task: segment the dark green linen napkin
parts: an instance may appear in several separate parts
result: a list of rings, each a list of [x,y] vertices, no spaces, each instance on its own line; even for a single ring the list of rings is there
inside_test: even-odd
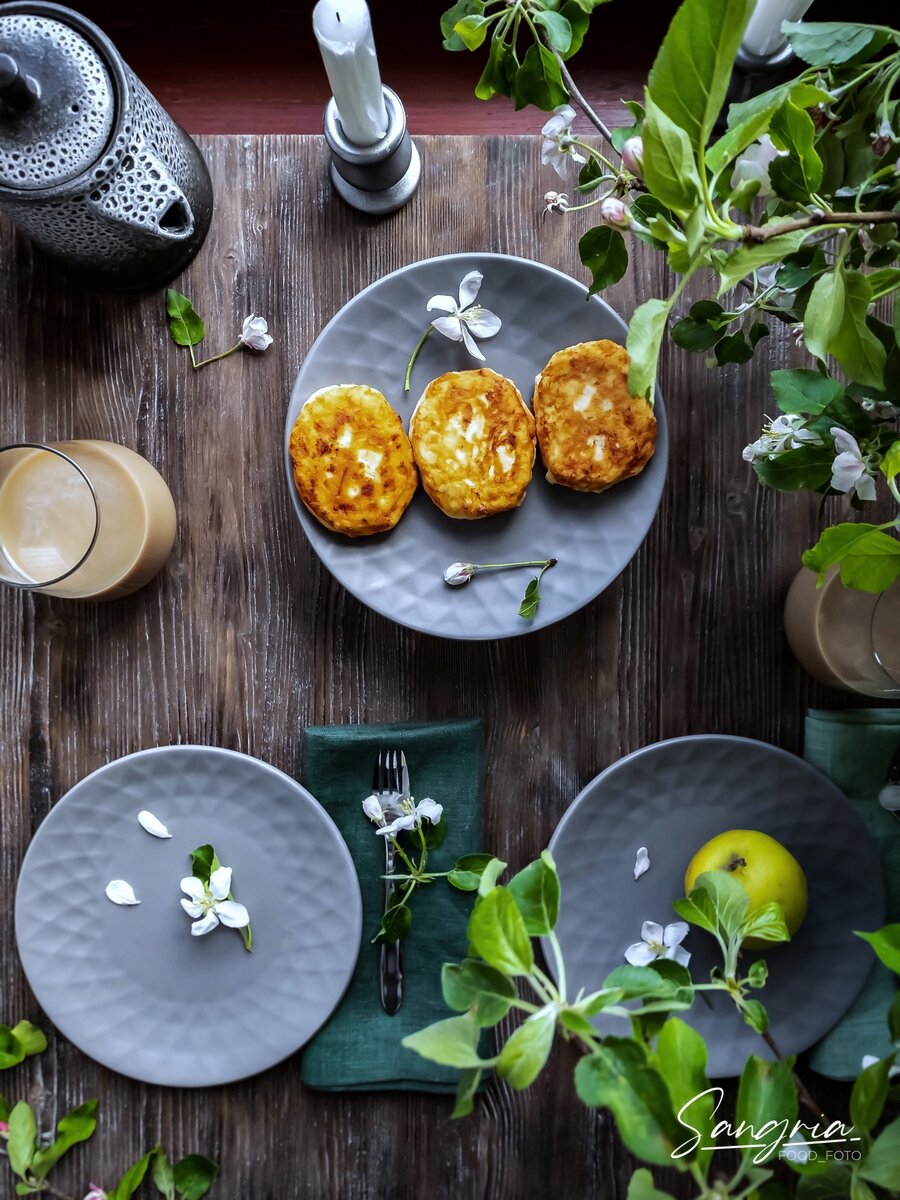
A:
[[[811,709],[806,718],[804,757],[832,780],[850,798],[880,846],[886,884],[886,922],[900,922],[900,824],[878,804],[878,794],[885,782],[889,766],[900,745],[900,708],[881,708],[832,711]],[[877,961],[860,995],[843,1019],[811,1051],[809,1063],[817,1073],[839,1080],[855,1079],[860,1072],[863,1055],[885,1056],[891,1049],[886,1024],[887,1012],[896,990],[895,977]]]
[[[373,767],[378,750],[397,747],[406,753],[412,795],[418,800],[429,797],[444,805],[448,825],[445,840],[427,859],[436,871],[449,870],[460,855],[482,851],[482,782],[484,749],[480,720],[418,724],[318,727],[303,730],[302,782],[330,814],[349,846],[359,878],[363,905],[362,943],[355,972],[339,1008],[303,1051],[301,1077],[306,1086],[332,1091],[378,1091],[396,1089],[437,1092],[455,1092],[459,1072],[430,1062],[401,1046],[401,1038],[451,1014],[443,1002],[440,977],[442,963],[466,957],[466,926],[473,898],[440,880],[417,890],[411,901],[412,929],[403,942],[404,1000],[398,1013],[389,1017],[380,1006],[377,969],[379,948],[369,942],[378,929],[383,906],[384,843],[362,811],[361,803],[371,792]]]

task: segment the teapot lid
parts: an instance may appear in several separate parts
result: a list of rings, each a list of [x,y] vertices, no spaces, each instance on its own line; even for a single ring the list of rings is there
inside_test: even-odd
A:
[[[12,13],[0,6],[0,187],[18,190],[44,190],[78,177],[101,156],[108,143],[115,115],[115,85],[98,50],[75,28],[39,13],[42,5],[35,5],[36,12],[29,13],[26,6],[15,5]]]

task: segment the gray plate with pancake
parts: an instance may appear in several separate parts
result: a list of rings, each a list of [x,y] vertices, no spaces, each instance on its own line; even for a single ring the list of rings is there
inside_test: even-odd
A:
[[[61,1032],[92,1058],[118,1072],[153,1084],[200,1087],[228,1082],[261,1072],[294,1052],[316,1032],[339,1002],[355,965],[361,937],[361,898],[352,857],[330,817],[305,789],[277,769],[240,753],[204,746],[175,746],[144,751],[113,761],[82,780],[59,801],[37,831],[24,860],[16,898],[16,936],[25,974],[40,1004]],[[191,937],[190,921],[180,905],[179,879],[191,874],[189,852],[208,841],[233,871],[233,895],[249,909],[254,936],[253,951],[248,954],[237,931],[220,926],[201,938]],[[130,908],[113,905],[103,891],[114,877],[131,882],[141,903]],[[147,834],[135,819],[142,808],[152,811],[169,829],[172,839],[161,840]]]
[[[500,316],[504,326],[496,337],[479,343],[487,366],[512,379],[530,404],[534,378],[555,351],[578,342],[605,338],[625,343],[627,326],[608,305],[570,277],[534,261],[498,254],[451,254],[416,263],[383,277],[352,299],[323,330],[306,357],[293,388],[285,431],[285,465],[293,505],[312,547],[330,572],[363,603],[402,625],[442,637],[477,640],[509,637],[547,626],[575,612],[601,593],[621,572],[642,543],[657,511],[665,478],[667,451],[666,419],[661,398],[657,396],[658,435],[655,456],[641,474],[600,495],[581,494],[546,483],[539,457],[524,503],[514,512],[476,521],[448,519],[420,488],[397,527],[388,534],[354,540],[329,532],[303,507],[293,482],[288,447],[289,434],[305,399],[323,386],[360,382],[379,389],[402,417],[405,426],[426,383],[444,372],[481,366],[461,346],[433,332],[414,367],[410,394],[403,394],[404,371],[412,349],[436,313],[427,312],[426,303],[434,294],[456,294],[463,275],[476,268],[485,276],[477,301]],[[531,574],[526,570],[482,574],[462,588],[449,588],[442,579],[444,568],[454,561],[487,562],[551,558],[560,560],[544,577],[543,599],[533,622],[518,617],[518,607]]]
[[[756,994],[769,1011],[771,1033],[784,1054],[797,1054],[811,1046],[840,1020],[860,991],[875,961],[873,952],[852,930],[876,930],[884,921],[883,875],[878,849],[852,804],[825,776],[796,756],[761,742],[731,736],[701,735],[652,744],[616,762],[586,786],[565,814],[550,842],[562,884],[562,903],[557,932],[564,953],[570,993],[596,990],[610,970],[624,963],[624,948],[638,940],[644,919],[665,924],[679,919],[670,906],[682,895],[684,870],[695,852],[712,836],[730,829],[757,829],[777,839],[795,856],[807,875],[810,911],[792,942],[743,954],[746,964],[762,956],[770,967],[767,985]],[[760,1036],[745,1025],[725,996],[713,993],[711,1008],[700,999],[682,1017],[708,1040],[710,1077],[738,1075],[750,1053],[771,1058]],[[711,936],[693,926],[683,946],[691,952],[690,970],[697,981],[708,981],[716,947]],[[637,882],[633,877],[636,850],[647,846],[651,867]],[[602,1032],[623,1034],[622,1020],[608,1018],[595,1021]],[[554,958],[545,944],[547,963]]]

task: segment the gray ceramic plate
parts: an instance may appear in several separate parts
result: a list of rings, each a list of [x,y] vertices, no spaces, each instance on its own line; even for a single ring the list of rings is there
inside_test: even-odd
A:
[[[151,1084],[207,1087],[253,1075],[292,1054],[314,1034],[338,1003],[354,969],[361,937],[361,898],[351,855],[331,819],[309,793],[288,776],[258,760],[226,750],[200,746],[176,746],[139,752],[108,764],[81,781],[60,800],[37,831],[24,860],[16,898],[16,934],[23,967],[37,999],[57,1028],[84,1052],[110,1068]],[[234,894],[251,911],[254,951],[247,954],[238,932],[221,927],[200,938],[191,938],[190,921],[179,905],[179,879],[190,874],[189,850],[209,841],[234,872]],[[114,877],[132,883],[141,905],[120,908],[105,898],[104,887]],[[146,807],[168,826],[173,838],[159,841],[142,830],[135,817]]]
[[[762,956],[769,965],[769,980],[759,996],[769,1011],[771,1032],[784,1054],[798,1054],[815,1043],[844,1015],[863,985],[874,961],[871,949],[851,931],[877,929],[884,920],[883,876],[878,850],[851,804],[829,780],[796,756],[766,744],[736,737],[703,735],[653,744],[620,760],[587,785],[563,817],[550,843],[562,882],[562,906],[557,931],[565,957],[571,992],[596,989],[610,970],[624,962],[624,948],[638,940],[644,919],[664,924],[679,919],[670,905],[683,894],[683,873],[694,852],[714,835],[736,827],[760,830],[782,842],[801,863],[809,884],[809,913],[792,942],[745,956],[747,962]],[[730,1002],[716,995],[711,1009],[698,1000],[684,1018],[708,1040],[710,1076],[725,1077],[739,1073],[749,1054],[768,1055],[761,1038],[741,1022]],[[685,943],[695,978],[706,980],[715,960],[712,937],[693,927]],[[641,845],[648,847],[651,869],[636,881],[632,878],[636,851]],[[622,1021],[611,1018],[596,1023],[605,1033],[622,1032]]]
[[[329,533],[302,506],[293,483],[287,446],[290,431],[305,400],[322,386],[360,382],[379,388],[402,416],[405,426],[426,383],[445,372],[479,366],[462,347],[433,332],[415,365],[409,396],[402,393],[407,358],[432,317],[426,310],[427,301],[437,293],[456,295],[461,278],[474,268],[485,276],[478,300],[504,321],[499,335],[480,344],[487,366],[514,380],[527,402],[531,400],[535,376],[556,350],[583,340],[607,338],[624,343],[627,330],[622,320],[599,297],[586,301],[586,287],[562,273],[532,261],[500,254],[452,254],[420,262],[385,276],[352,299],[325,328],[307,355],[292,391],[285,434],[285,464],[294,507],[313,548],[327,568],[355,596],[377,612],[413,629],[448,638],[485,639],[509,637],[554,623],[585,606],[617,577],[641,545],[657,510],[665,477],[667,450],[666,421],[661,399],[657,398],[658,435],[655,456],[641,475],[595,497],[548,485],[539,459],[524,504],[514,512],[478,521],[453,520],[440,513],[421,488],[396,528],[390,534],[354,540]],[[517,616],[520,602],[530,575],[523,570],[482,575],[461,589],[443,584],[443,569],[454,561],[493,562],[557,557],[560,563],[545,576],[542,602],[532,623]]]

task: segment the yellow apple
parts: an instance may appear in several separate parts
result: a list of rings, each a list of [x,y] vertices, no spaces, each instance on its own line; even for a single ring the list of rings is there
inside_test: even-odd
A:
[[[806,877],[798,862],[782,844],[768,835],[758,831],[739,829],[724,832],[706,842],[692,858],[686,870],[684,882],[687,895],[703,872],[721,870],[732,873],[744,888],[750,898],[749,913],[775,900],[782,908],[787,926],[792,936],[797,932],[807,913],[808,898]],[[768,944],[758,939],[748,938],[744,944],[749,948],[759,948]]]

